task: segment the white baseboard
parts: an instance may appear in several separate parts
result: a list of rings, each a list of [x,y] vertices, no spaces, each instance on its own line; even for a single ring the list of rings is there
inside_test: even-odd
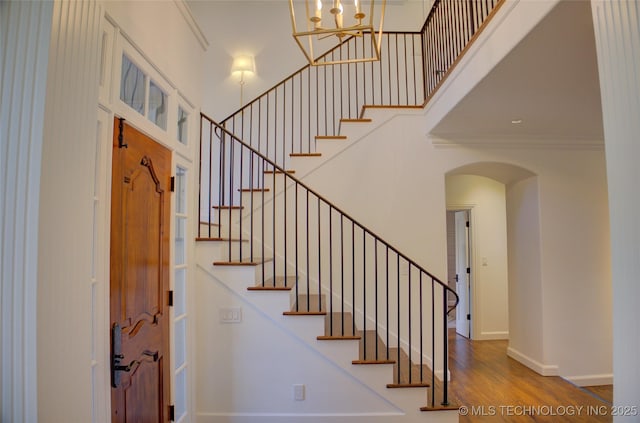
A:
[[[598,374],[594,375],[570,376],[563,376],[563,378],[572,383],[580,387],[589,386],[609,385],[613,384],[613,374]]]
[[[415,415],[414,419],[402,413],[390,413],[386,414],[370,413],[341,414],[323,413],[301,414],[295,413],[197,413],[196,418],[196,423],[297,423],[301,422],[308,423],[393,423],[407,420],[415,421]],[[429,421],[440,423],[452,423],[458,421],[458,410],[451,411],[441,411],[434,414],[428,413],[433,418]]]
[[[481,332],[479,337],[473,339],[478,340],[508,340],[509,338],[509,332],[507,331],[497,331],[493,332]]]
[[[507,355],[533,370],[539,374],[543,376],[559,376],[559,370],[557,365],[545,365],[510,347],[507,347]]]

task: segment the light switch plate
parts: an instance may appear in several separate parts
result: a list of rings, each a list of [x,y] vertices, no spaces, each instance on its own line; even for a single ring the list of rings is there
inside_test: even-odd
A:
[[[242,309],[238,307],[234,308],[219,308],[219,318],[221,323],[238,323],[242,322]]]

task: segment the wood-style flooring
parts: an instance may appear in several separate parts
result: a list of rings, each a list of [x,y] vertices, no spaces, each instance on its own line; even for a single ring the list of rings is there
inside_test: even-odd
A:
[[[612,386],[595,387],[587,389],[578,387],[559,377],[541,376],[523,365],[507,356],[507,341],[471,341],[450,330],[449,337],[450,352],[451,394],[453,401],[461,407],[460,422],[613,422],[610,412],[612,393]]]

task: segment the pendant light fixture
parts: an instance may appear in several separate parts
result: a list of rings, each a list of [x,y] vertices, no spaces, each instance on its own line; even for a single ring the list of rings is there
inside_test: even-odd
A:
[[[295,40],[311,65],[323,65],[377,61],[380,57],[382,30],[384,19],[386,0],[371,0],[367,1],[357,0],[289,0],[293,34]],[[330,54],[318,61],[317,55],[325,53],[351,37],[363,38],[363,42],[358,42],[358,46],[339,54]]]

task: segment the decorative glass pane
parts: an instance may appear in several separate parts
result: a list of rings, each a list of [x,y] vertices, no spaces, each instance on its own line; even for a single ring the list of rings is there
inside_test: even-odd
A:
[[[149,91],[149,101],[148,118],[158,126],[164,130],[166,130],[167,120],[167,95],[151,80]]]
[[[130,60],[126,55],[123,55],[122,60],[120,99],[135,110],[141,114],[144,114],[145,102],[145,93],[146,75],[134,64]]]
[[[175,368],[178,369],[184,365],[186,357],[186,318],[183,318],[175,323],[175,363]]]
[[[177,138],[180,143],[187,145],[188,141],[188,115],[181,106],[178,109],[177,136]]]
[[[185,242],[185,235],[186,219],[181,217],[176,217],[175,224],[175,265],[180,265],[185,263],[185,251],[186,247]]]
[[[182,214],[186,214],[187,207],[186,206],[186,176],[187,170],[182,168],[178,166],[176,169],[176,184],[175,188],[176,194],[176,213]]]
[[[187,369],[183,368],[176,376],[175,412],[176,421],[179,422],[186,414],[186,406],[187,390],[186,375]]]
[[[175,316],[181,316],[186,313],[186,268],[176,269],[175,274],[174,302],[175,308]]]

